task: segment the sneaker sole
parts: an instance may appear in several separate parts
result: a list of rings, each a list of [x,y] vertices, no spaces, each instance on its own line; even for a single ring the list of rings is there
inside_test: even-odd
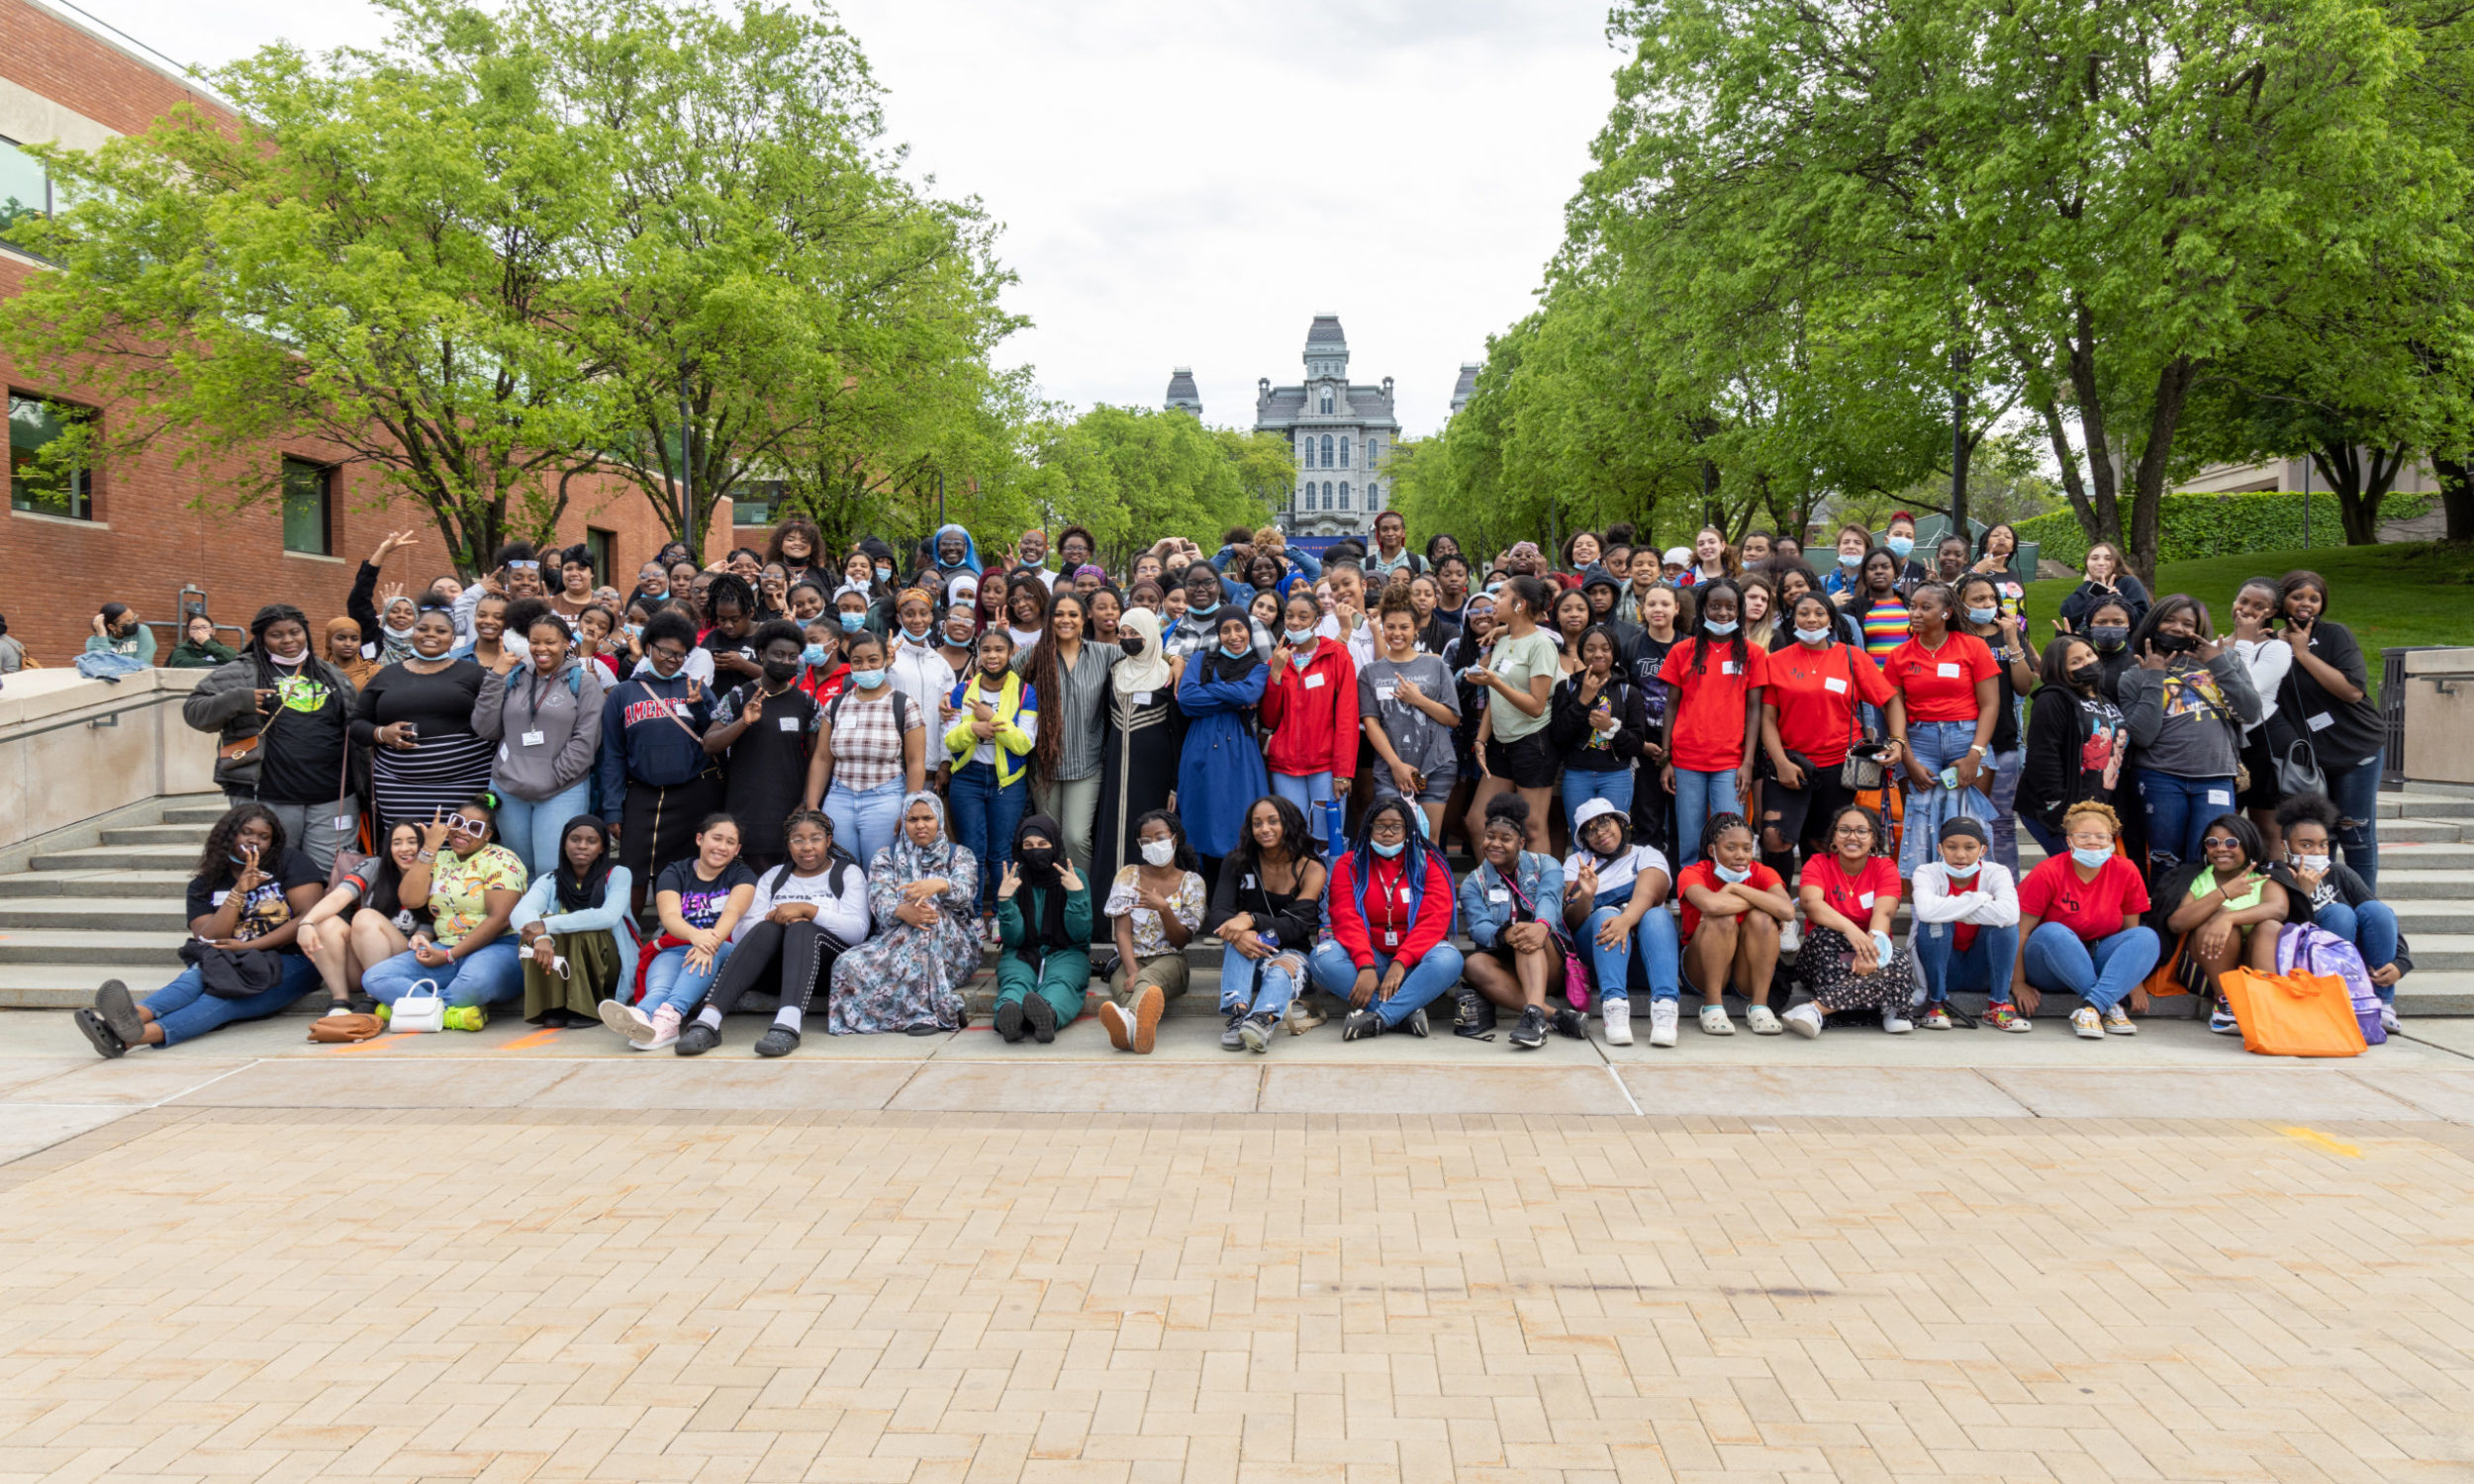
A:
[[[1029,1027],[1031,1037],[1036,1044],[1046,1045],[1054,1042],[1058,1026],[1055,1008],[1043,996],[1033,993],[1021,1001],[1025,1020]]]
[[[73,1014],[73,1021],[98,1055],[107,1060],[116,1059],[126,1054],[127,1047],[125,1043],[116,1048],[112,1039],[115,1034],[100,1014],[89,1008],[80,1008]]]
[[[106,1027],[126,1044],[134,1044],[143,1040],[144,1023],[124,981],[111,978],[98,987],[93,1008]]]
[[[2107,1022],[2102,1028],[2105,1034],[2116,1036],[2135,1036],[2139,1034],[2139,1028],[2135,1025],[2116,1025]]]
[[[1806,1019],[1791,1018],[1782,1018],[1783,1029],[1801,1038],[1809,1040],[1817,1039],[1821,1031],[1821,1026]]]
[[[604,1001],[600,1008],[600,1016],[606,1027],[619,1034],[632,1045],[640,1047],[651,1039],[653,1032],[649,1019],[616,999]]]
[[[1028,1022],[1019,1003],[1010,1001],[998,1007],[995,1013],[994,1026],[997,1032],[1006,1044],[1017,1044],[1028,1032]]]
[[[1121,1052],[1132,1051],[1131,1031],[1123,1009],[1112,1001],[1102,1003],[1096,1014],[1113,1048]]]
[[[1240,1027],[1239,1036],[1244,1049],[1257,1055],[1266,1054],[1272,1038],[1271,1029],[1250,1022]]]
[[[1165,995],[1158,985],[1145,985],[1138,991],[1133,1014],[1132,1044],[1130,1050],[1136,1054],[1149,1055],[1155,1050],[1157,1028],[1165,1012]]]

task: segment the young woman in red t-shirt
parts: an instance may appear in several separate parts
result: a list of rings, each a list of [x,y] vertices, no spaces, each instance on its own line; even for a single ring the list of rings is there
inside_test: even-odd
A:
[[[1860,647],[1848,641],[1834,606],[1819,591],[1806,591],[1787,603],[1782,628],[1789,642],[1770,654],[1762,699],[1762,744],[1773,774],[1763,788],[1761,848],[1765,864],[1783,878],[1795,871],[1798,845],[1807,858],[1828,852],[1827,827],[1837,806],[1854,798],[1841,780],[1849,747],[1863,738],[1858,703],[1886,707],[1894,692]]]
[[[1785,1028],[1809,1039],[1820,1035],[1827,1012],[1878,1008],[1883,1030],[1902,1034],[1913,1028],[1905,1017],[1916,983],[1911,960],[1890,939],[1888,929],[1900,900],[1902,883],[1892,861],[1876,853],[1883,838],[1880,822],[1870,809],[1852,803],[1841,806],[1832,817],[1831,852],[1806,861],[1799,881],[1800,903],[1807,922],[1798,957],[1798,974],[1813,997],[1782,1016]]]
[[[1669,695],[1664,715],[1666,764],[1661,773],[1664,786],[1675,798],[1679,866],[1698,858],[1701,833],[1712,814],[1740,811],[1749,792],[1760,728],[1761,688],[1766,682],[1768,653],[1747,642],[1741,631],[1741,593],[1734,583],[1722,579],[1696,589],[1698,612],[1694,638],[1671,649],[1659,675]]]
[[[2145,1009],[2143,983],[2161,956],[2161,937],[2141,920],[2151,902],[2138,869],[2116,847],[2121,822],[2113,809],[2100,801],[2082,800],[2068,805],[2061,818],[2067,853],[2048,856],[2019,884],[2021,945],[2008,997],[2020,1013],[2033,1015],[2045,990],[2078,995],[2085,1003],[2071,1015],[2076,1034],[2087,1039],[2136,1034],[2129,1008]]]
[[[1998,666],[1985,642],[1951,625],[1953,598],[1948,586],[1928,581],[1910,595],[1909,639],[1886,656],[1882,670],[1895,694],[1887,709],[1889,734],[1901,743],[1906,795],[1898,872],[1903,878],[1936,857],[1941,824],[1960,815],[1989,820],[1990,758],[1998,691]]]
[[[1701,1027],[1706,1034],[1729,1035],[1734,1031],[1721,997],[1731,981],[1748,1003],[1748,1023],[1755,1034],[1776,1034],[1783,1026],[1766,1001],[1780,950],[1779,928],[1793,916],[1794,903],[1777,872],[1759,862],[1751,826],[1740,814],[1722,813],[1711,818],[1702,843],[1702,859],[1679,873],[1675,892],[1681,904],[1682,967],[1685,982],[1702,992]]]

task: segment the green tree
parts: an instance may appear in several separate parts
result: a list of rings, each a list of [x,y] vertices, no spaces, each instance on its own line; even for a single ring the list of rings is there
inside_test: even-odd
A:
[[[1081,524],[1093,532],[1103,565],[1119,566],[1164,535],[1185,536],[1212,549],[1231,526],[1261,526],[1294,484],[1294,463],[1284,438],[1207,427],[1188,413],[1098,405],[1076,417],[1054,415],[1033,430],[1025,493],[1047,522]]]

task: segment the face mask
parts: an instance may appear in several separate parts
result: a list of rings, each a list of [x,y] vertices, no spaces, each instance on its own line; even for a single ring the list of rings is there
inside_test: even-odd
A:
[[[1128,632],[1120,636],[1119,644],[1122,651],[1127,657],[1139,657],[1143,651],[1144,643],[1142,636],[1138,633]]]
[[[2317,873],[2326,873],[2331,864],[2331,856],[2324,854],[2298,854],[2293,857],[2293,863],[2302,870]]]
[[[1992,622],[1998,614],[1998,607],[1971,607],[1965,610],[1968,621],[1978,624],[1987,624]]]
[[[766,679],[778,685],[791,681],[799,673],[800,665],[798,661],[784,661],[769,659],[763,662],[762,668]]]
[[[827,652],[825,646],[818,644],[809,644],[805,647],[802,654],[802,663],[810,667],[821,666],[827,662]]]
[[[1707,633],[1714,636],[1724,637],[1734,634],[1740,625],[1734,621],[1721,622],[1714,620],[1705,620],[1704,627]]]
[[[1017,858],[1025,871],[1034,875],[1044,874],[1054,869],[1058,858],[1058,850],[1052,846],[1026,846],[1017,850]]]
[[[880,565],[875,568],[877,581],[881,583],[890,583],[894,576],[894,570],[889,566]]]
[[[1859,565],[1863,558],[1863,553],[1855,553],[1839,552],[1837,559],[1840,566],[1852,569]]]
[[[2093,870],[2101,868],[2106,861],[2112,858],[2113,852],[2109,849],[2086,849],[2074,848],[2071,852],[2072,859],[2079,865]]]
[[[843,631],[855,633],[865,625],[866,616],[864,612],[840,611],[837,616]]]
[[[640,638],[644,625],[635,623],[624,624],[622,631],[624,635],[631,639]]]
[[[1189,616],[1206,617],[1215,613],[1220,605],[1216,601],[1207,605],[1194,605],[1189,597],[1188,609]]]
[[[246,858],[242,855],[238,853],[234,853],[229,856],[230,862],[237,866],[246,866]]]
[[[1311,628],[1305,629],[1285,629],[1285,635],[1291,645],[1301,646],[1311,644],[1315,638],[1315,631]]]
[[[1145,841],[1139,849],[1145,863],[1156,868],[1166,868],[1174,863],[1176,856],[1176,843],[1172,840]]]
[[[1953,881],[1971,881],[1979,875],[1981,868],[1981,861],[1962,868],[1945,863],[1945,874]]]
[[[1713,862],[1713,873],[1719,880],[1732,883],[1740,883],[1750,880],[1751,868],[1731,869]]]
[[[2185,653],[2194,650],[2199,642],[2195,636],[2159,630],[2153,633],[2149,642],[2158,653],[2167,654]]]
[[[1915,544],[1912,538],[1893,535],[1885,539],[1885,545],[1894,555],[1903,560],[1911,555]]]
[[[928,635],[929,629],[924,625],[916,629],[905,623],[901,627],[904,638],[913,643],[923,643]]]
[[[1377,855],[1388,859],[1398,857],[1405,848],[1405,841],[1387,843],[1379,841],[1370,841],[1371,848]]]
[[[2127,641],[2130,629],[2125,625],[2097,625],[2087,630],[2091,641],[2101,650],[2109,651],[2121,649]]]
[[[884,684],[887,672],[881,669],[862,671],[854,670],[850,678],[853,685],[864,692],[876,689]]]
[[[1241,659],[1252,652],[1249,646],[1240,646],[1233,648],[1222,644],[1219,652],[1224,656],[1232,660]]]
[[[408,639],[415,627],[411,623],[400,627],[393,625],[383,625],[384,632],[397,639]]]
[[[309,651],[305,648],[287,653],[270,649],[266,651],[268,658],[275,664],[287,667],[297,666],[306,661]]]
[[[2101,665],[2092,663],[2071,669],[2067,674],[2068,681],[2075,687],[2086,689],[2093,689],[2101,679],[2103,671]]]
[[[1806,645],[1819,646],[1831,637],[1831,631],[1827,628],[1807,628],[1799,627],[1794,630],[1796,638]]]

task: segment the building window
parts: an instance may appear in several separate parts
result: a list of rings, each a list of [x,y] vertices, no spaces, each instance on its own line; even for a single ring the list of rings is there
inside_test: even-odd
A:
[[[64,472],[41,470],[36,463],[41,450],[67,431],[70,425],[94,417],[93,410],[12,391],[9,397],[11,506],[16,510],[79,519],[92,519],[92,472],[82,463]]]
[[[1339,487],[1340,510],[1347,510],[1352,509],[1350,485],[1344,480]]]
[[[1339,441],[1339,467],[1346,468],[1350,467],[1351,440],[1344,435]]]
[[[733,502],[732,526],[768,526],[773,523],[774,513],[784,498],[785,483],[781,481],[751,481],[733,487],[729,493]]]
[[[0,232],[4,232],[20,219],[50,215],[53,207],[50,183],[44,165],[9,139],[0,137]]]
[[[1299,446],[1299,456],[1300,468],[1315,468],[1313,454],[1314,447],[1312,437],[1308,435],[1300,437]]]
[[[333,468],[306,460],[286,456],[281,465],[283,547],[285,551],[323,556],[332,554],[331,521]]]
[[[1328,387],[1320,391],[1319,404],[1319,410],[1322,415],[1331,415],[1334,411],[1334,394]]]
[[[608,530],[588,527],[584,543],[593,563],[598,585],[615,585],[615,534]]]
[[[1380,455],[1380,444],[1378,439],[1370,435],[1366,441],[1365,454],[1365,462],[1367,467],[1371,469],[1377,467]]]
[[[1324,510],[1334,509],[1333,502],[1333,484],[1326,480],[1321,486],[1322,506]]]
[[[1335,467],[1334,456],[1334,438],[1327,434],[1321,437],[1321,457],[1322,467],[1328,468]]]

